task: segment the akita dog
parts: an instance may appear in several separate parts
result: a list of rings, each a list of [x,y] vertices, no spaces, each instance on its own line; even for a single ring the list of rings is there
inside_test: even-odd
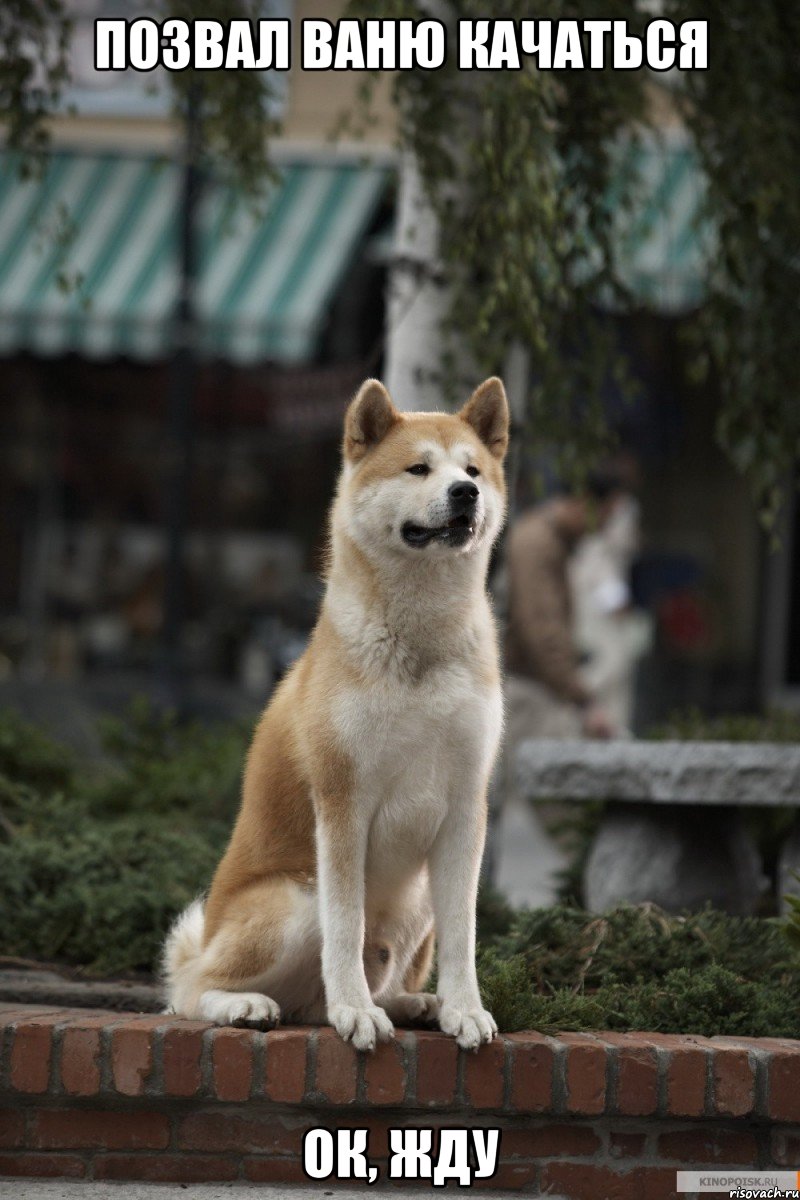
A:
[[[167,939],[163,961],[169,1004],[179,1014],[223,1024],[273,1025],[282,1016],[299,1022],[329,1022],[361,1051],[393,1036],[393,1022],[435,1021],[465,1049],[493,1039],[497,1025],[481,1003],[475,969],[475,904],[485,830],[487,785],[501,734],[502,703],[496,634],[485,587],[489,556],[505,515],[504,459],[508,442],[508,407],[502,382],[494,377],[483,383],[457,415],[399,412],[380,381],[365,381],[345,417],[342,471],[330,519],[330,550],[325,597],[309,647],[277,689],[256,729],[245,767],[241,812],[205,903],[197,901],[178,918]],[[438,948],[438,996],[424,992],[433,957],[434,931]]]

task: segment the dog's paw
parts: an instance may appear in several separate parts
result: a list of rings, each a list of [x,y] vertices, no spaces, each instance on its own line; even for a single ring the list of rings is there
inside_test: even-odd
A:
[[[497,1033],[497,1026],[491,1014],[480,1007],[460,1007],[446,1002],[441,1004],[439,1012],[439,1025],[443,1032],[455,1037],[459,1046],[467,1050],[476,1050],[482,1042],[490,1042]]]
[[[258,993],[240,993],[217,990],[204,992],[200,1000],[200,1007],[202,1018],[220,1025],[232,1025],[264,1029],[274,1027],[280,1020],[280,1009],[277,1003],[268,996]]]
[[[386,1011],[395,1023],[400,1024],[411,1022],[435,1022],[439,1014],[439,1002],[437,996],[431,993],[400,993],[386,1002]]]
[[[356,1007],[344,1004],[335,1004],[328,1007],[328,1018],[330,1023],[345,1041],[350,1041],[356,1049],[363,1051],[372,1051],[378,1041],[387,1041],[395,1035],[392,1023],[385,1011],[381,1007],[373,1006]]]

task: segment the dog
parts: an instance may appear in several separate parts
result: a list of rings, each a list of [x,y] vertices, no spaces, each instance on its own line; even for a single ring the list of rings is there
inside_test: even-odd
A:
[[[509,410],[502,381],[490,377],[457,414],[399,412],[381,382],[367,379],[345,412],[342,471],[331,513],[326,589],[318,621],[303,655],[279,685],[256,728],[246,763],[240,815],[205,902],[196,901],[178,918],[167,937],[163,966],[169,1006],[178,1014],[222,1024],[270,1027],[281,1019],[330,1024],[359,1050],[367,1051],[393,1036],[393,1023],[435,1022],[463,1048],[474,1049],[497,1034],[496,1023],[481,1003],[475,967],[476,895],[486,826],[486,792],[503,725],[497,638],[486,590],[490,551],[505,519],[506,497],[503,469],[509,434]],[[438,953],[438,995],[424,991],[434,953],[434,929]]]

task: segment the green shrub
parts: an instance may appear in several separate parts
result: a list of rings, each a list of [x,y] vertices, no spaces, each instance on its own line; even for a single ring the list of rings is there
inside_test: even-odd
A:
[[[226,841],[225,826],[200,830],[170,828],[162,821],[155,824],[136,817],[114,818],[104,822],[93,821],[83,808],[65,805],[59,815],[65,823],[44,823],[8,844],[0,844],[0,916],[3,953],[39,957],[82,966],[89,974],[152,970],[158,960],[159,948],[169,922],[208,882]]]
[[[795,951],[800,952],[800,896],[789,893],[784,898],[788,905],[788,912],[786,916],[784,927],[787,938]],[[800,872],[793,870],[792,875],[795,881],[800,882]]]
[[[477,905],[477,927],[479,940],[487,942],[501,935],[508,933],[516,916],[516,912],[500,893],[485,882],[480,888]]]
[[[101,730],[108,761],[77,768],[66,751],[9,712],[0,716],[0,953],[58,960],[96,974],[153,970],[165,931],[174,916],[208,884],[226,844],[235,810],[247,731],[239,727],[179,726],[174,718],[161,716],[137,701],[126,718],[105,721]]]
[[[483,996],[503,1029],[535,1028],[545,1032],[561,1029],[637,1029],[704,1034],[800,1036],[800,959],[792,954],[782,923],[776,919],[736,918],[710,909],[682,917],[671,917],[651,906],[625,906],[600,916],[564,906],[517,913],[507,930],[485,940],[478,962]]]
[[[779,977],[787,962],[788,949],[781,921],[775,919],[734,917],[709,908],[686,916],[669,916],[652,905],[627,905],[600,916],[565,906],[519,912],[508,932],[494,941],[505,958],[520,954],[527,960],[538,990],[559,987],[594,989],[614,979],[630,983],[662,978],[678,967],[696,971],[708,965],[721,964],[746,977],[760,979]]]
[[[66,787],[71,781],[75,764],[71,752],[10,709],[0,709],[0,776],[35,786]]]
[[[242,724],[207,726],[194,722],[180,723],[172,713],[161,714],[142,699],[134,701],[124,718],[105,718],[100,724],[102,743],[110,761],[106,768],[92,783],[88,795],[93,811],[100,813],[160,813],[173,818],[176,814],[189,813],[200,819],[211,818],[232,819],[237,809],[242,768],[250,731]]]
[[[695,707],[672,713],[663,724],[654,727],[644,736],[653,740],[796,743],[800,741],[800,714],[786,710],[771,710],[763,714],[726,714],[710,717]]]
[[[719,964],[706,966],[695,972],[681,967],[657,980],[607,984],[590,993],[561,988],[547,995],[526,988],[526,968],[521,955],[508,960],[489,950],[480,959],[480,977],[482,996],[502,1030],[534,1029],[543,1032],[598,1030],[690,1033],[703,1036],[776,1036],[796,1038],[800,1035],[796,985],[790,997],[779,987],[743,979]]]

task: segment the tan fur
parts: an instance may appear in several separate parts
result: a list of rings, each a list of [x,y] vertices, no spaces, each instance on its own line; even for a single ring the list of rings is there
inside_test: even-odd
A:
[[[435,998],[400,994],[421,992],[431,967],[434,943],[425,858],[411,858],[405,875],[389,881],[392,860],[375,874],[369,865],[399,821],[420,822],[388,807],[366,817],[360,792],[370,752],[401,726],[382,727],[384,694],[388,712],[396,693],[409,689],[410,704],[420,688],[437,687],[436,679],[464,679],[494,698],[500,692],[496,639],[485,599],[484,579],[489,550],[502,516],[505,494],[502,464],[507,442],[507,410],[500,382],[488,380],[459,415],[398,413],[377,381],[367,381],[347,414],[343,446],[344,468],[331,515],[331,545],[326,600],[306,652],[279,686],[256,728],[247,759],[240,813],[202,911],[198,908],[169,939],[164,960],[173,1007],[189,1016],[211,1015],[213,1020],[276,1020],[277,1008],[306,1020],[323,1019],[326,1005],[319,974],[320,934],[317,915],[318,857],[322,846],[329,875],[346,894],[358,895],[353,846],[366,846],[362,946],[363,966],[371,996],[387,989],[386,1008],[395,1017],[435,1014]],[[358,530],[360,510],[375,525],[370,497],[387,485],[413,497],[415,485],[406,472],[429,443],[443,457],[468,454],[493,505],[491,530],[474,554],[474,566],[456,551],[407,552],[409,580],[416,571],[419,589],[405,596],[406,572],[387,572],[384,558]],[[494,748],[490,744],[474,784],[478,792],[465,852],[479,860],[483,841],[486,779]],[[374,726],[351,738],[352,704],[361,693],[375,708]],[[354,1017],[353,1042],[368,1048],[376,1033]],[[242,1004],[225,1004],[228,992],[243,993]],[[267,1009],[257,1003],[262,991],[275,998]],[[369,1009],[381,1037],[382,1021]],[[406,761],[398,743],[399,767]],[[464,475],[458,464],[447,469]]]
[[[403,981],[406,993],[415,993],[423,991],[432,969],[435,946],[435,932],[431,929],[417,949]]]

